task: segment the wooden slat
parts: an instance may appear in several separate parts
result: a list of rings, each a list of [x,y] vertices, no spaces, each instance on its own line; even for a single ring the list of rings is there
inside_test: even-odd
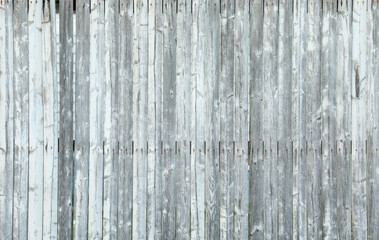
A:
[[[134,9],[135,13],[134,18],[134,52],[135,54],[133,58],[133,92],[134,111],[133,126],[134,151],[133,160],[133,218],[132,233],[133,239],[146,239],[146,212],[147,182],[147,139],[148,99],[148,43],[147,39],[148,35],[148,20],[147,16],[148,8],[147,1],[143,0],[134,1]]]
[[[250,89],[249,93],[250,101],[250,125],[249,127],[251,148],[250,161],[250,184],[249,195],[254,197],[250,197],[249,201],[250,209],[250,224],[249,237],[252,239],[263,239],[264,223],[264,190],[263,186],[264,182],[263,150],[262,146],[263,136],[263,106],[262,102],[263,98],[263,4],[257,0],[252,0],[250,8],[250,80]]]
[[[90,102],[90,53],[89,55],[90,45],[88,42],[90,38],[90,2],[86,0],[77,1],[76,22],[76,50],[75,101],[75,150],[74,173],[74,222],[75,222],[73,231],[74,239],[88,238],[88,191],[89,166],[90,142],[90,129],[89,124],[90,116],[89,112]]]
[[[351,8],[352,1],[339,0],[338,3],[337,30],[337,75],[336,98],[336,122],[337,160],[336,173],[337,199],[337,236],[341,239],[351,239],[351,153],[350,143],[351,139],[351,56],[351,40],[350,36],[351,32]]]
[[[56,112],[58,96],[58,93],[56,65],[56,23],[55,2],[45,0],[43,6],[42,33],[42,44],[43,48],[42,52],[43,60],[42,64],[43,92],[44,135],[44,140],[43,144],[44,148],[43,171],[43,182],[44,186],[43,193],[43,239],[52,239],[57,238],[57,198],[58,176],[58,161],[57,154],[58,149],[57,142],[58,138],[57,131],[57,120]]]
[[[205,130],[205,57],[206,46],[205,37],[206,32],[205,25],[205,18],[206,14],[205,7],[200,7],[206,4],[206,0],[193,0],[192,3],[192,97],[191,106],[192,110],[191,125],[191,144],[192,148],[191,157],[191,239],[204,239],[205,237],[205,181],[205,157],[204,152]]]
[[[0,207],[2,209],[0,216],[0,239],[12,239],[12,213],[13,191],[13,140],[13,83],[12,79],[13,73],[13,26],[12,22],[13,4],[3,1],[0,4],[0,55],[2,56],[0,59],[0,172],[2,173],[0,179]]]
[[[104,119],[104,193],[103,200],[104,204],[103,209],[103,239],[116,239],[117,235],[117,192],[118,166],[118,157],[119,153],[118,148],[118,91],[119,84],[118,77],[118,63],[119,45],[118,24],[119,8],[118,1],[105,1],[105,12],[105,80],[104,89],[105,93],[104,100],[105,112]]]
[[[234,129],[234,115],[235,106],[234,102],[234,35],[229,34],[234,31],[234,1],[221,0],[221,52],[220,87],[220,156],[220,239],[233,239],[234,233],[233,227],[234,219],[234,164],[233,151]]]
[[[250,46],[244,43],[249,42],[249,1],[246,0],[236,5],[235,9],[234,38],[234,77],[235,107],[235,121],[234,125],[235,147],[234,151],[235,157],[234,163],[235,179],[235,191],[234,208],[235,214],[234,221],[234,237],[237,239],[248,239],[248,228],[249,180],[248,149],[249,134],[247,130],[249,125],[249,69],[250,71],[249,60]]]
[[[73,170],[73,151],[72,147],[73,143],[73,76],[73,0],[68,1],[59,1],[59,18],[60,48],[59,71],[60,75],[59,79],[60,99],[60,124],[59,139],[58,190],[58,239],[67,239],[71,238],[72,232],[72,192]]]
[[[273,0],[266,0],[264,8],[263,31],[263,110],[263,129],[264,151],[264,235],[264,239],[276,239],[277,237],[277,184],[277,112],[278,97],[277,90],[278,83],[277,76],[277,69],[278,31],[277,27],[278,23],[278,3]]]
[[[133,64],[133,9],[133,1],[129,0],[121,0],[120,5],[119,30],[120,34],[119,39],[120,46],[119,51],[119,87],[118,91],[119,98],[118,113],[119,119],[118,123],[119,141],[119,161],[118,165],[119,169],[118,180],[118,216],[117,235],[118,239],[131,239],[132,229],[132,189],[133,167],[132,142],[133,136]]]
[[[89,171],[89,192],[88,209],[88,238],[93,239],[98,239],[102,238],[103,229],[102,222],[103,216],[102,212],[103,208],[103,175],[104,159],[103,144],[104,134],[103,130],[104,122],[104,80],[105,76],[104,67],[104,43],[105,39],[104,20],[104,5],[100,2],[91,2],[90,27],[90,110],[89,108],[90,118],[89,124],[90,132],[90,148]]]
[[[363,0],[358,0],[353,5],[352,36],[352,94],[352,180],[352,231],[354,239],[367,239],[367,181],[366,144],[366,93],[367,67],[366,63],[367,57],[367,38],[366,5],[364,5]]]
[[[28,18],[27,7],[27,1],[14,3],[13,21],[14,35],[13,43],[14,42],[13,52],[14,90],[14,155],[13,182],[14,186],[13,195],[13,239],[27,239],[27,223],[28,187],[28,178],[29,128],[29,104],[24,104],[24,102],[28,103],[29,99],[29,79],[28,62],[29,58],[28,37],[28,26],[27,22]]]
[[[176,59],[176,74],[177,78],[176,89],[176,108],[176,133],[177,145],[176,186],[177,205],[176,220],[176,233],[175,237],[178,239],[190,239],[190,159],[190,144],[191,124],[190,120],[191,112],[191,5],[185,0],[179,0],[177,4],[177,36]]]
[[[307,61],[306,90],[307,98],[306,112],[307,124],[306,128],[307,146],[307,187],[308,231],[307,237],[310,239],[318,239],[322,238],[322,220],[321,216],[322,192],[322,185],[321,144],[321,59],[321,10],[322,4],[320,1],[314,2],[308,2],[308,22],[307,33],[308,37],[307,52]]]
[[[292,68],[292,48],[288,47],[292,45],[292,7],[293,9],[292,1],[282,0],[279,3],[279,23],[278,68],[278,92],[279,96],[278,103],[278,167],[278,235],[279,239],[292,239],[292,180],[292,151],[287,151],[292,148]]]

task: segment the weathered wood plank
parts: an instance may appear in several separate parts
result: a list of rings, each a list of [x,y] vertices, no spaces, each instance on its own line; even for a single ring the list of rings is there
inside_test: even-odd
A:
[[[104,191],[103,201],[104,203],[103,212],[103,239],[116,239],[117,229],[117,190],[118,168],[118,157],[119,153],[118,148],[118,91],[119,84],[118,77],[118,63],[119,43],[118,26],[119,6],[117,1],[105,1],[105,12],[105,80],[104,89],[105,93],[104,104],[105,108],[104,123]]]
[[[234,1],[222,0],[221,3],[221,48],[220,91],[220,161],[220,239],[234,239],[234,233],[233,227],[234,221],[234,164],[233,151],[234,129],[234,115],[235,106],[234,93],[234,63],[230,62],[234,60],[234,35],[229,33],[234,32]]]
[[[58,137],[56,128],[58,120],[56,114],[58,95],[56,64],[56,40],[55,1],[50,1],[44,0],[43,9],[42,34],[43,58],[42,66],[43,70],[42,74],[43,80],[43,100],[44,122],[44,171],[43,176],[44,180],[43,209],[43,239],[57,239],[57,198],[58,174],[57,141]]]
[[[13,4],[3,1],[0,4],[0,76],[0,136],[0,172],[2,173],[0,179],[0,209],[2,209],[0,216],[0,239],[12,239],[12,216],[13,188],[13,140],[14,142],[13,133],[13,72],[13,26],[12,22],[13,8]]]
[[[277,1],[271,0],[266,0],[264,8],[263,31],[263,109],[263,129],[264,151],[264,235],[264,239],[275,239],[278,237],[277,232],[277,180],[277,123],[278,87],[277,71],[278,29],[278,5]]]
[[[118,239],[131,239],[132,235],[132,196],[133,162],[132,148],[133,130],[133,59],[133,1],[129,0],[121,0],[120,5],[119,30],[119,41],[120,45],[119,52],[119,90],[118,88],[119,102],[118,108],[119,124],[118,128],[119,136],[119,157],[118,192],[118,216],[117,235]]]
[[[264,181],[263,160],[263,150],[262,146],[263,136],[263,63],[263,4],[257,0],[252,0],[250,8],[250,77],[250,89],[249,93],[250,99],[250,116],[249,127],[251,151],[250,158],[250,186],[249,195],[255,197],[250,197],[249,202],[250,207],[249,211],[250,215],[250,222],[249,239],[263,239],[264,223],[264,190],[263,185]]]
[[[205,233],[205,158],[204,152],[205,130],[205,55],[206,47],[205,34],[206,36],[205,24],[206,8],[201,6],[206,4],[206,0],[194,0],[192,3],[192,88],[191,107],[192,111],[191,124],[191,144],[192,148],[191,157],[191,239],[205,239]]]
[[[27,219],[28,215],[27,211],[28,199],[28,173],[29,133],[29,66],[28,62],[29,58],[28,37],[28,24],[27,1],[15,3],[14,6],[13,18],[14,38],[13,56],[14,86],[14,143],[15,147],[14,154],[14,166],[13,170],[14,174],[13,181],[14,186],[13,195],[13,239],[27,239]]]
[[[308,218],[307,222],[308,228],[308,239],[322,239],[322,220],[321,215],[322,207],[322,176],[321,153],[321,68],[321,25],[322,3],[318,1],[316,2],[308,2],[307,37],[308,38],[307,45],[306,84],[306,112],[307,124],[306,128],[307,152],[307,200]]]
[[[104,134],[103,130],[104,122],[104,80],[105,76],[104,69],[105,62],[104,61],[105,32],[104,19],[104,5],[99,2],[91,3],[90,26],[90,110],[89,108],[90,116],[89,126],[90,130],[90,148],[89,171],[89,197],[88,204],[89,208],[88,213],[88,238],[93,239],[102,239],[103,228],[102,221],[103,216],[102,212],[103,208],[103,177],[104,157],[103,144]]]
[[[240,3],[235,7],[234,38],[234,77],[235,107],[235,120],[234,124],[235,148],[234,150],[235,158],[234,162],[235,166],[235,190],[234,209],[235,213],[234,226],[234,235],[235,239],[248,239],[248,228],[249,180],[248,149],[249,134],[247,130],[249,126],[249,72],[250,68],[249,63],[250,46],[245,43],[249,41],[249,1],[245,0],[244,2]]]
[[[176,116],[177,161],[176,170],[176,191],[177,202],[176,225],[176,239],[190,239],[190,151],[190,144],[191,124],[190,120],[191,112],[191,21],[191,5],[185,0],[179,0],[177,3],[177,37],[176,60],[176,74],[177,78],[176,91],[176,101],[177,105]]]
[[[147,182],[147,135],[147,125],[148,116],[147,112],[148,108],[148,43],[147,39],[148,35],[148,17],[147,19],[148,5],[146,0],[138,0],[134,2],[134,9],[135,13],[134,18],[134,54],[133,69],[134,73],[133,78],[133,87],[134,93],[133,97],[134,107],[133,130],[134,147],[133,164],[133,231],[132,233],[133,239],[146,239],[146,212]]]
[[[367,39],[366,5],[364,5],[363,0],[358,0],[353,6],[352,35],[352,115],[352,195],[352,231],[354,239],[367,239],[367,172],[366,153],[365,149],[366,145],[366,94],[367,68],[366,64],[367,56]]]
[[[324,0],[323,5],[322,30],[321,73],[321,87],[322,109],[322,133],[321,137],[322,141],[322,170],[323,168],[322,182],[323,208],[322,212],[323,220],[323,237],[326,239],[337,239],[337,234],[336,222],[337,220],[337,202],[336,175],[337,171],[336,166],[336,153],[335,149],[336,141],[336,83],[337,71],[336,67],[337,61],[337,30],[336,25],[337,1]]]
[[[162,122],[162,136],[164,149],[162,163],[162,239],[175,239],[175,218],[176,214],[175,210],[176,202],[175,172],[176,166],[175,146],[176,126],[176,43],[176,1],[172,0],[164,1],[163,12],[163,82],[162,97],[163,101]]]
[[[351,55],[351,40],[350,36],[351,32],[351,8],[352,1],[339,0],[338,3],[337,30],[337,76],[336,99],[336,138],[338,151],[337,154],[337,172],[336,176],[337,196],[337,237],[340,239],[351,239],[351,154],[351,150],[350,146],[351,136]]]
[[[88,42],[90,38],[90,2],[87,0],[77,1],[76,20],[76,54],[75,95],[75,148],[74,175],[74,227],[73,231],[74,239],[84,239],[88,238],[88,190],[89,171],[90,137],[90,128],[89,122],[90,118],[89,114],[90,102],[90,53],[89,55],[90,45]]]
[[[73,0],[68,1],[59,1],[59,24],[60,44],[59,75],[60,73],[59,81],[60,97],[59,101],[60,105],[60,120],[59,143],[58,186],[58,239],[70,239],[72,234],[72,192],[73,170],[73,151],[72,147],[73,143],[73,76]]]
[[[278,124],[278,208],[278,235],[279,239],[292,239],[292,184],[293,180],[292,175],[292,151],[288,151],[292,146],[292,62],[292,48],[287,46],[292,46],[292,36],[293,32],[292,17],[292,1],[282,0],[279,3],[279,23],[278,68]]]

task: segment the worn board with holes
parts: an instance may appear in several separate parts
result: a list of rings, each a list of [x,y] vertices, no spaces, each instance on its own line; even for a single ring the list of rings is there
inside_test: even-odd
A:
[[[164,0],[58,1],[15,1],[2,0],[0,7],[0,239],[296,239],[378,239],[379,205],[379,107],[379,66],[378,62],[379,22],[378,1],[312,0],[303,1],[281,0],[191,0]]]

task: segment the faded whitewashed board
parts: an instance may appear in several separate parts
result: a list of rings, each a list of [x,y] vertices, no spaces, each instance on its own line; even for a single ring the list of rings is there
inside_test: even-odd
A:
[[[336,175],[337,171],[336,166],[336,153],[335,149],[336,141],[336,89],[337,71],[336,67],[337,61],[337,29],[336,20],[337,10],[337,0],[324,0],[323,5],[322,32],[321,71],[321,84],[322,118],[322,131],[321,135],[322,145],[322,167],[323,171],[322,178],[322,191],[323,201],[322,205],[323,227],[323,237],[326,239],[337,239],[337,229],[336,224],[337,216]]]
[[[307,235],[308,239],[322,239],[322,220],[321,216],[322,206],[322,176],[321,153],[321,63],[321,29],[322,3],[319,1],[311,2],[313,3],[308,2],[307,31],[307,40],[306,89],[306,116],[307,122],[306,129],[307,151],[307,206],[308,212],[307,227],[308,231]]]
[[[56,22],[55,1],[50,1],[44,0],[43,8],[42,29],[42,53],[43,59],[42,66],[43,92],[44,132],[44,150],[43,181],[44,185],[43,194],[43,239],[57,239],[57,203],[58,171],[58,145],[57,147],[58,140],[57,125],[58,121],[56,113],[57,103],[58,97],[57,74],[56,70],[57,66],[56,57]]]
[[[351,156],[351,150],[350,146],[351,136],[351,68],[351,40],[350,36],[351,32],[352,1],[339,0],[338,3],[337,28],[337,73],[336,96],[336,139],[337,143],[336,147],[337,155],[336,177],[337,195],[337,236],[341,239],[351,239]]]
[[[14,142],[13,133],[13,82],[13,27],[12,29],[13,4],[3,0],[0,4],[0,68],[0,147],[0,172],[2,173],[0,179],[0,209],[2,209],[0,216],[0,239],[12,239],[12,219],[13,185],[13,140]]]
[[[13,78],[14,86],[14,139],[13,182],[14,186],[13,193],[13,239],[27,239],[27,220],[28,214],[27,210],[28,200],[28,190],[29,136],[29,66],[28,62],[29,58],[28,37],[28,24],[27,1],[23,2],[18,2],[14,4],[13,21],[14,34],[13,43],[13,68],[14,74]]]
[[[277,239],[278,235],[277,232],[278,228],[277,219],[277,189],[278,180],[277,169],[277,130],[278,84],[277,74],[278,44],[278,5],[277,1],[271,0],[266,0],[264,8],[263,29],[263,82],[263,100],[261,104],[263,104],[263,123],[264,157],[264,235],[264,239]]]
[[[132,151],[133,127],[133,42],[133,1],[127,0],[122,0],[120,3],[119,30],[120,33],[119,38],[120,47],[119,48],[119,75],[119,84],[118,93],[119,97],[118,112],[119,154],[118,165],[119,169],[118,176],[118,208],[117,239],[131,239],[132,235],[132,199],[133,159]]]
[[[190,183],[190,166],[191,161],[190,154],[190,144],[191,124],[190,120],[191,116],[191,5],[185,0],[179,0],[177,3],[177,35],[176,58],[176,137],[177,141],[176,152],[176,192],[177,199],[176,206],[176,239],[190,239]]]
[[[220,82],[219,86],[220,90],[220,147],[220,176],[219,174],[220,188],[220,239],[234,239],[234,230],[233,226],[234,222],[234,155],[233,149],[234,131],[234,117],[235,104],[234,95],[234,35],[230,34],[230,32],[234,32],[234,1],[222,0],[221,5],[221,43],[220,72]]]
[[[105,39],[104,12],[104,3],[100,1],[91,3],[90,16],[90,85],[89,122],[90,136],[89,175],[88,223],[88,238],[93,239],[102,239],[103,221],[103,204],[103,186],[104,146],[104,134],[103,130],[104,122],[104,90],[105,74],[104,70],[105,60],[104,43]]]
[[[206,33],[206,23],[205,25],[206,10],[203,6],[207,2],[204,0],[192,0],[192,40],[191,44],[192,50],[192,88],[191,107],[192,111],[191,124],[191,204],[191,239],[195,239],[197,240],[205,238],[205,157],[204,153],[205,133],[205,83],[205,59],[206,43],[205,39]]]
[[[235,189],[234,210],[235,214],[234,221],[234,239],[248,239],[248,227],[249,181],[248,148],[249,134],[248,130],[249,126],[249,72],[250,68],[249,63],[250,45],[246,44],[249,40],[249,1],[245,0],[236,4],[235,8],[234,29],[234,85],[235,103],[234,116],[235,114],[234,131],[235,146],[234,153],[235,157],[234,162]]]
[[[89,125],[90,89],[90,56],[89,52],[90,48],[88,41],[90,38],[90,1],[86,0],[77,1],[76,20],[76,54],[75,95],[75,150],[74,171],[74,204],[73,233],[74,239],[79,239],[88,238],[88,207],[89,177],[90,129]]]
[[[133,138],[134,142],[133,157],[133,222],[132,233],[133,239],[146,239],[146,220],[147,176],[147,140],[148,134],[147,130],[148,110],[148,39],[148,20],[147,16],[148,12],[148,5],[146,0],[136,0],[134,3],[134,37],[133,41],[134,45],[133,70],[133,99],[134,107],[133,130]]]
[[[118,147],[118,88],[119,88],[118,73],[119,36],[118,25],[119,8],[118,1],[105,1],[105,77],[104,92],[105,90],[104,103],[105,108],[104,121],[104,183],[103,208],[103,239],[117,239],[117,210],[118,206],[117,201],[117,192],[118,168],[118,156],[119,154]]]
[[[221,42],[220,33],[220,2],[216,3],[216,1],[208,0],[205,6],[199,6],[206,8],[206,37],[205,68],[205,89],[206,97],[205,112],[206,116],[205,121],[205,142],[206,180],[206,214],[206,234],[205,239],[219,239],[220,224],[219,221],[219,210],[220,202],[219,195],[220,191],[219,178],[219,140],[220,134],[219,89],[220,61],[220,48]]]
[[[292,45],[293,26],[292,23],[292,13],[293,3],[289,0],[281,0],[279,3],[279,28],[278,63],[278,230],[278,239],[292,239],[292,211],[293,213],[292,204],[292,183],[293,179],[292,174],[292,106],[292,47],[287,47]]]
[[[366,18],[367,12],[363,0],[358,0],[353,6],[352,35],[352,79],[351,83],[352,87],[352,157],[352,233],[354,239],[367,239],[367,179],[366,136],[366,105],[367,67],[366,63],[367,59],[367,25]]]

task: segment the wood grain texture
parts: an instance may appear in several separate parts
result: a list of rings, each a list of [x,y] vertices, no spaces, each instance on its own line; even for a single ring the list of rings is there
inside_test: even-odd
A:
[[[220,79],[220,143],[220,199],[220,239],[234,239],[234,233],[234,157],[233,147],[234,135],[234,121],[235,102],[234,93],[234,62],[234,42],[234,35],[229,34],[230,32],[234,32],[234,2],[230,2],[226,0],[221,0],[221,14],[220,18],[221,24],[221,36]]]
[[[278,63],[278,149],[278,235],[279,239],[292,239],[292,202],[292,184],[293,180],[292,161],[292,151],[287,151],[292,148],[292,48],[288,47],[292,45],[292,38],[293,32],[292,21],[292,2],[287,0],[279,1],[279,28]]]
[[[194,0],[192,3],[192,88],[191,107],[192,111],[191,124],[191,191],[191,239],[195,239],[197,240],[205,238],[205,157],[204,153],[205,129],[205,88],[206,84],[205,75],[205,60],[206,42],[205,38],[206,34],[205,21],[206,13],[205,8],[199,6],[207,4],[205,0]]]
[[[1,54],[0,63],[0,128],[0,172],[2,172],[0,179],[0,207],[2,210],[0,216],[0,239],[12,239],[12,210],[13,194],[13,153],[14,149],[13,140],[13,106],[14,104],[13,95],[13,30],[12,25],[13,5],[4,1],[0,3],[0,56]]]
[[[337,194],[337,236],[341,239],[351,239],[351,153],[350,143],[351,139],[351,56],[351,40],[350,36],[351,32],[351,23],[352,9],[351,7],[352,1],[347,2],[342,0],[338,2],[337,29],[337,73],[336,96],[336,138],[337,144],[336,148],[337,154],[336,178]]]
[[[264,235],[264,239],[277,239],[278,236],[277,231],[277,189],[278,180],[277,169],[277,131],[278,83],[277,75],[278,39],[278,3],[273,0],[267,0],[264,7],[263,32],[263,110],[263,129],[264,151]]]
[[[190,237],[190,183],[190,144],[191,124],[190,120],[191,116],[191,35],[191,5],[184,0],[179,0],[177,3],[177,36],[176,59],[176,94],[176,133],[177,145],[176,186],[177,205],[176,220],[176,239],[189,239]]]
[[[93,239],[101,239],[103,232],[103,184],[104,170],[104,133],[103,129],[104,125],[104,93],[105,77],[104,66],[105,54],[104,50],[105,45],[104,4],[91,2],[90,27],[90,106],[89,110],[90,118],[89,122],[90,134],[90,148],[89,171],[89,184],[88,215],[88,238]]]
[[[321,68],[321,13],[322,6],[321,2],[315,2],[312,4],[308,3],[308,22],[307,39],[308,37],[307,51],[306,78],[307,76],[306,85],[306,105],[306,115],[307,123],[306,128],[307,152],[307,200],[308,218],[307,222],[308,228],[308,232],[307,237],[310,239],[322,239],[322,220],[321,216],[322,206],[322,176],[321,153]]]
[[[87,0],[82,0],[77,2],[77,6],[82,6],[77,8],[76,15],[76,56],[75,93],[75,148],[74,175],[74,225],[73,234],[75,239],[88,238],[88,202],[89,198],[88,194],[89,188],[88,184],[89,176],[90,136],[90,116],[89,112],[90,104],[90,53],[89,55],[90,45],[87,40],[90,39],[90,2]]]
[[[249,194],[256,197],[250,197],[249,202],[250,207],[249,211],[250,215],[250,222],[249,239],[263,239],[264,223],[264,190],[263,186],[264,182],[263,144],[263,89],[263,15],[264,13],[262,1],[252,0],[250,10],[250,77],[249,81],[250,83],[249,95],[250,99],[250,118],[249,127],[251,148],[250,161],[250,185]]]
[[[13,17],[13,24],[14,30],[13,37],[13,52],[14,90],[14,151],[13,182],[14,186],[13,193],[13,239],[27,239],[27,218],[28,214],[27,210],[28,200],[28,166],[29,160],[28,156],[29,150],[29,71],[28,25],[27,22],[28,18],[27,7],[27,2],[14,4]]]
[[[133,64],[133,27],[134,23],[133,18],[133,1],[128,0],[124,0],[120,2],[119,30],[120,34],[119,39],[120,46],[119,51],[119,84],[118,93],[119,97],[118,112],[119,122],[118,120],[119,144],[119,161],[118,165],[119,169],[118,176],[118,210],[117,239],[132,239],[132,196],[133,162],[132,148],[133,134]]]
[[[352,233],[354,239],[367,239],[367,175],[366,140],[366,105],[367,67],[366,63],[367,59],[367,39],[366,5],[363,4],[363,1],[358,1],[353,5],[352,36],[352,116],[352,202]]]

